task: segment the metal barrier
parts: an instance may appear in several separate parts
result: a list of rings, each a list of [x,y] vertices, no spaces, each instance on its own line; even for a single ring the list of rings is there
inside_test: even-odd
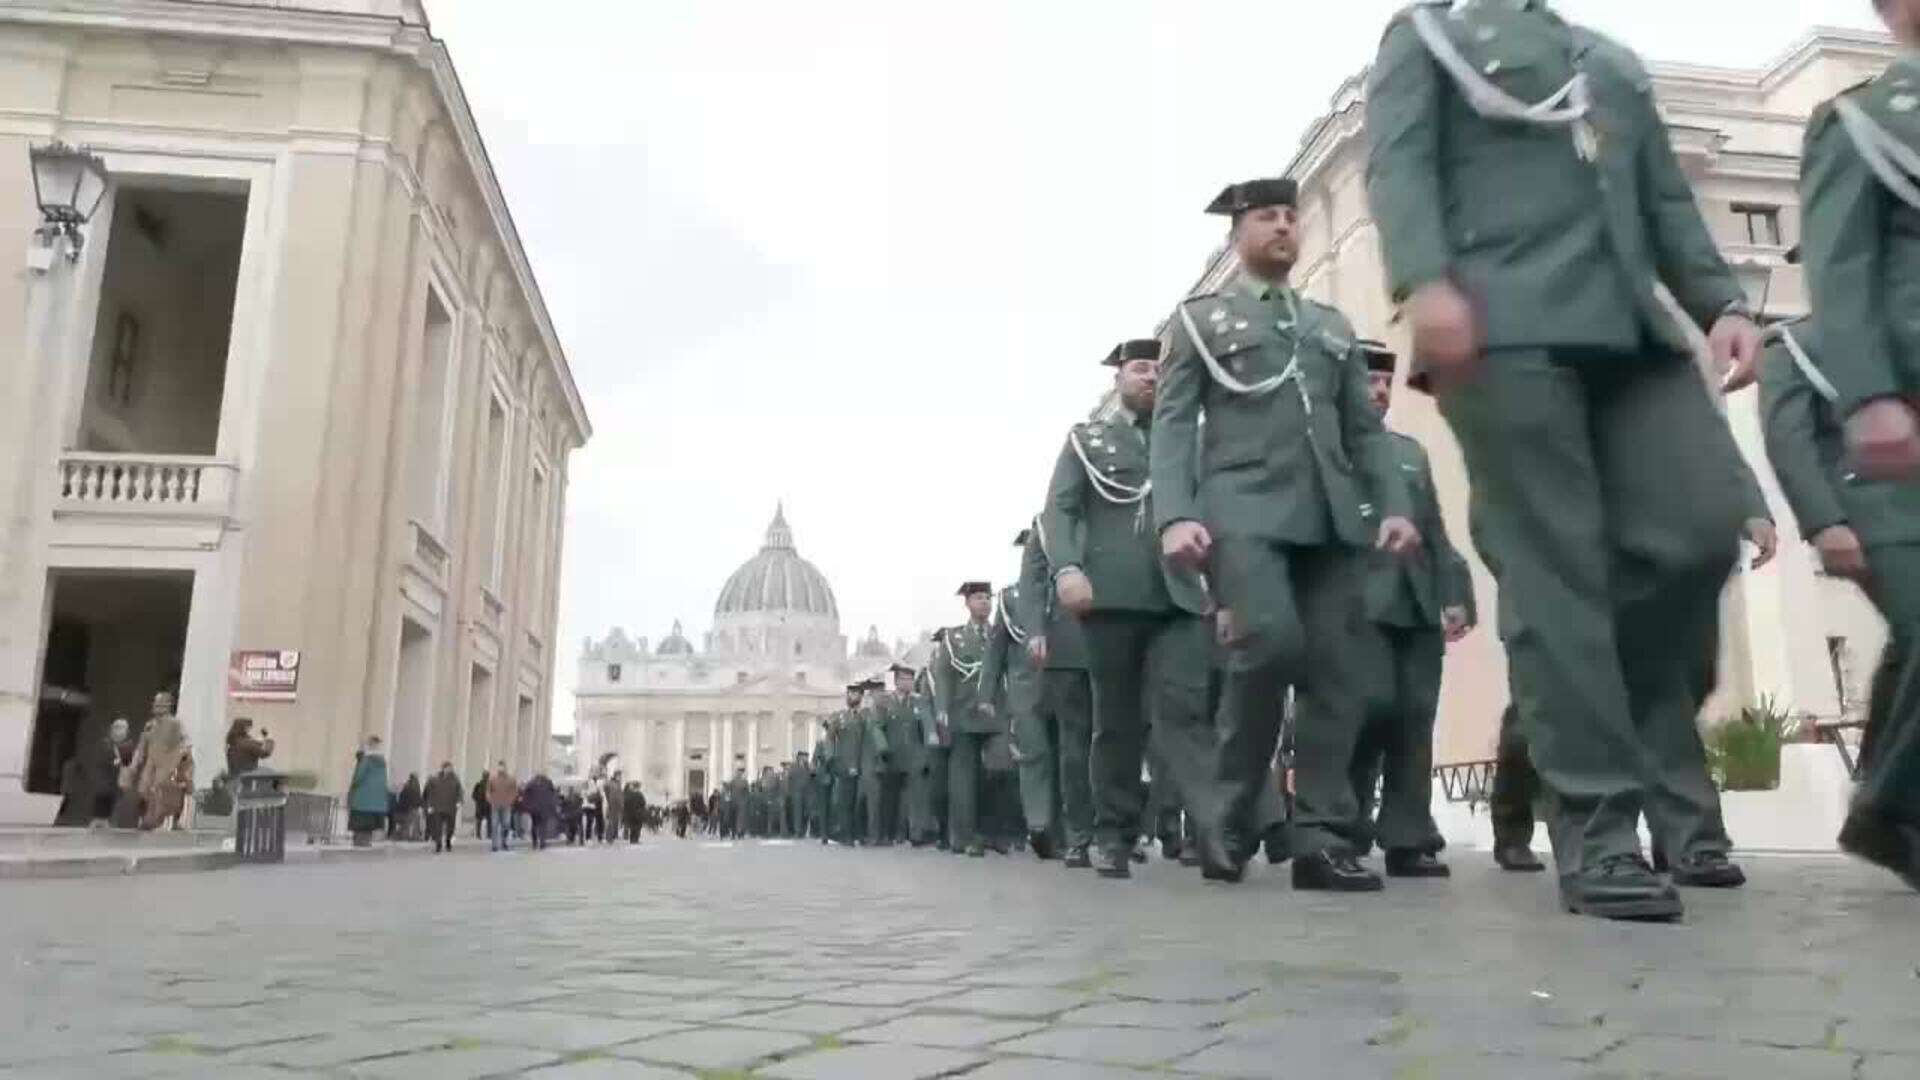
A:
[[[332,844],[335,834],[334,823],[339,800],[334,796],[315,793],[289,791],[286,796],[286,828],[288,832],[302,834],[305,845]]]
[[[240,862],[268,863],[285,861],[285,847],[287,794],[285,774],[266,770],[256,770],[241,775],[233,780],[235,800],[235,855]]]
[[[1456,803],[1482,804],[1490,801],[1496,763],[1493,759],[1435,766],[1433,774],[1440,783],[1447,801]]]
[[[1860,765],[1858,753],[1858,737],[1864,734],[1866,722],[1857,720],[1814,722],[1814,728],[1821,741],[1832,744],[1840,756],[1850,778],[1856,781],[1860,779]],[[1851,731],[1857,738],[1851,744],[1846,737]]]

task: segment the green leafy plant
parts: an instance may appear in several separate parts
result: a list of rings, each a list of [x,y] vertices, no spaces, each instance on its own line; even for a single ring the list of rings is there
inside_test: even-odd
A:
[[[1724,791],[1763,791],[1776,789],[1779,784],[1782,745],[1794,738],[1801,724],[1770,695],[1709,730],[1706,741],[1710,770]]]

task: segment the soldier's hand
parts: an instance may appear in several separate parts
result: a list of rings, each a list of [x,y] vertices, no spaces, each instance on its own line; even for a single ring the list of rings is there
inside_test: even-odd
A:
[[[995,717],[997,713],[997,708],[992,702],[980,702],[975,705],[976,713],[982,717],[990,719]]]
[[[1761,332],[1753,320],[1744,314],[1728,313],[1716,320],[1708,335],[1710,352],[1721,379],[1723,392],[1730,393],[1751,385],[1757,378],[1762,351]]]
[[[1479,320],[1469,299],[1452,281],[1440,280],[1419,287],[1405,301],[1403,312],[1411,328],[1414,357],[1428,372],[1442,381],[1463,379],[1470,376],[1479,358],[1481,347]]]
[[[1462,606],[1452,606],[1444,609],[1441,614],[1443,632],[1445,639],[1448,643],[1456,642],[1466,637],[1473,628],[1470,622],[1466,608]]]
[[[1395,516],[1383,519],[1380,526],[1376,546],[1380,549],[1396,556],[1404,556],[1417,550],[1421,545],[1421,537],[1416,527],[1407,518]]]
[[[1237,642],[1239,634],[1233,610],[1229,608],[1221,607],[1214,614],[1216,641],[1222,646],[1231,646]]]
[[[1206,527],[1197,521],[1184,520],[1168,525],[1161,535],[1162,552],[1166,560],[1179,568],[1196,571],[1204,569],[1210,556],[1211,537]]]
[[[1826,527],[1812,538],[1825,572],[1833,576],[1857,581],[1864,580],[1868,572],[1863,546],[1857,534],[1851,527],[1842,524]]]
[[[1754,545],[1756,552],[1750,564],[1750,569],[1758,569],[1768,564],[1776,556],[1778,548],[1778,533],[1774,523],[1766,518],[1752,518],[1745,523],[1744,534],[1748,541]]]
[[[1856,468],[1864,479],[1879,481],[1909,481],[1920,478],[1920,417],[1916,417],[1914,406],[1899,398],[1885,397],[1867,402],[1849,416],[1845,424],[1846,441]]]
[[[1062,573],[1056,583],[1056,591],[1061,604],[1070,613],[1076,617],[1084,617],[1092,608],[1094,601],[1093,585],[1084,573],[1076,569],[1069,569]]]
[[[1034,635],[1028,640],[1027,649],[1030,658],[1036,666],[1043,666],[1047,663],[1049,654],[1047,639],[1040,635]]]

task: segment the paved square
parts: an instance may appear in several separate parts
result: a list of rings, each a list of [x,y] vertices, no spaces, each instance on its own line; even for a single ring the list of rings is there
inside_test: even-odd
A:
[[[393,1078],[397,1080],[669,1080],[769,1078],[788,1080],[1140,1080],[1143,1076],[1534,1080],[1641,1076],[1901,1080],[1920,1076],[1920,900],[1880,874],[1837,859],[1750,859],[1747,890],[1688,894],[1689,920],[1678,926],[1607,925],[1558,912],[1550,879],[1499,874],[1481,851],[1450,852],[1456,878],[1354,899],[1294,895],[1284,873],[1258,865],[1237,889],[1206,885],[1193,872],[1156,859],[1128,882],[1104,882],[1029,859],[968,860],[903,848],[872,852],[746,843],[723,847],[663,841],[638,860],[620,848],[561,854],[382,859],[151,877],[14,882],[1,886],[0,1080]],[[486,897],[485,904],[367,904],[368,897]]]

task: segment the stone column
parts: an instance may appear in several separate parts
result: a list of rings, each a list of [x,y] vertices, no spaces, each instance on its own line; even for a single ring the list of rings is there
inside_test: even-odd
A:
[[[689,798],[690,792],[685,790],[687,762],[686,757],[686,739],[688,727],[688,721],[685,712],[678,714],[673,723],[672,755],[668,776],[668,800]]]

